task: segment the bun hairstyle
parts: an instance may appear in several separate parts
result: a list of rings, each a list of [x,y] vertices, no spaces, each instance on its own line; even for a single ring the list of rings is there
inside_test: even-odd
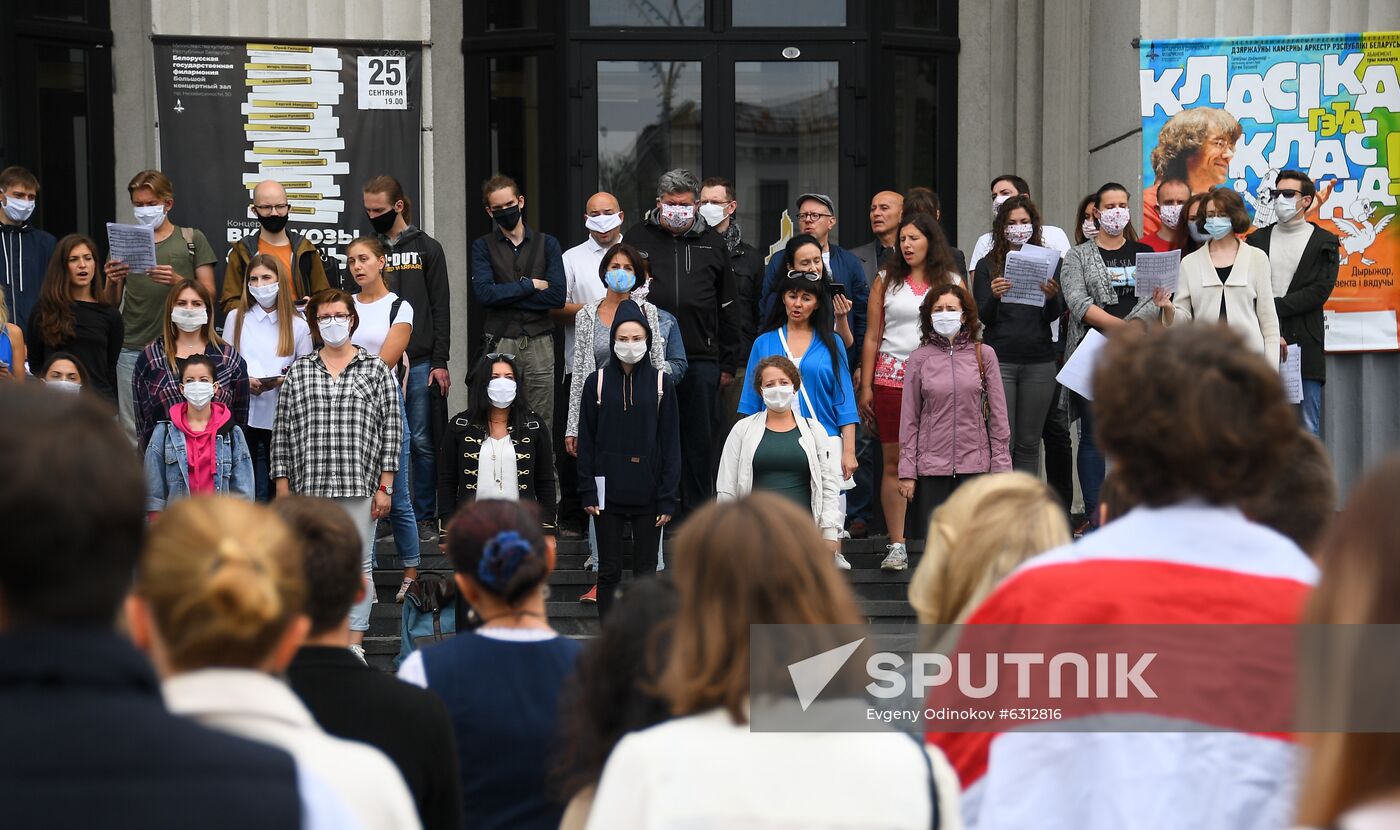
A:
[[[490,595],[512,606],[532,596],[547,577],[550,569],[539,510],[535,503],[488,499],[470,502],[457,513],[448,528],[448,552],[456,572],[464,574]]]
[[[300,550],[291,531],[275,513],[266,507],[224,496],[204,496],[182,500],[170,507],[152,529],[136,572],[135,593],[148,604],[172,666],[181,672],[213,667],[252,668],[263,662],[305,604],[305,589]]]

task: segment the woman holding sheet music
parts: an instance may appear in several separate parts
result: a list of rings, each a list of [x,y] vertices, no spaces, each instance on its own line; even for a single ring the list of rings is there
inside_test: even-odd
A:
[[[1041,435],[1056,389],[1056,352],[1050,325],[1060,317],[1064,307],[1057,279],[1061,260],[1051,251],[1055,266],[1050,279],[1040,282],[1034,304],[1030,298],[1007,297],[1013,286],[1006,273],[1008,255],[1027,245],[1042,246],[1041,219],[1035,204],[1027,195],[1016,195],[1002,203],[992,226],[993,246],[990,253],[979,261],[972,276],[973,292],[983,329],[982,340],[997,353],[1011,431],[1013,468],[1036,476],[1039,472]]]

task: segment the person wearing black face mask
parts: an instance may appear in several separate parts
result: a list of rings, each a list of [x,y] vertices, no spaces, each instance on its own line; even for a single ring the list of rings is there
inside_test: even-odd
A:
[[[555,237],[530,229],[523,221],[524,198],[517,183],[508,176],[496,175],[484,182],[482,191],[484,208],[496,227],[473,242],[471,256],[471,281],[474,298],[485,307],[484,341],[473,354],[500,352],[516,354],[527,399],[553,432],[555,397],[553,323],[549,311],[563,307],[567,290],[561,247]]]
[[[268,179],[256,185],[249,213],[259,220],[260,230],[248,235],[230,248],[220,301],[224,314],[236,306],[245,291],[246,275],[249,262],[257,253],[269,254],[281,260],[292,280],[293,287],[299,301],[307,299],[310,295],[330,287],[325,269],[316,246],[299,233],[287,229],[290,207],[286,190],[280,182]]]

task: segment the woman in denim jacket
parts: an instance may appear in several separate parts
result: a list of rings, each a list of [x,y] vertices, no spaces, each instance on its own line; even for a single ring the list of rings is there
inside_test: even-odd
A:
[[[159,422],[155,427],[145,455],[145,466],[148,494],[148,511],[153,518],[173,500],[204,493],[234,494],[252,500],[255,491],[251,456],[241,430],[234,424],[230,409],[225,404],[212,400],[218,388],[215,379],[217,370],[212,360],[204,355],[194,355],[181,362],[180,377],[185,399],[171,407],[168,420]]]

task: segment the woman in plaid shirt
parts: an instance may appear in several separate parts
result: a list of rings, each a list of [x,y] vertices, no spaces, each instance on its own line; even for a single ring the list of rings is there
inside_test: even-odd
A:
[[[398,468],[403,427],[393,373],[382,360],[350,342],[358,323],[353,296],[338,289],[326,289],[313,296],[305,312],[319,349],[293,363],[287,372],[277,406],[273,430],[270,471],[279,497],[291,493],[328,498],[340,504],[360,527],[364,543],[362,565],[367,580],[371,573],[375,522],[390,512],[395,472]],[[372,586],[367,583],[365,597],[351,609],[351,649],[363,659],[362,644],[374,599]]]

